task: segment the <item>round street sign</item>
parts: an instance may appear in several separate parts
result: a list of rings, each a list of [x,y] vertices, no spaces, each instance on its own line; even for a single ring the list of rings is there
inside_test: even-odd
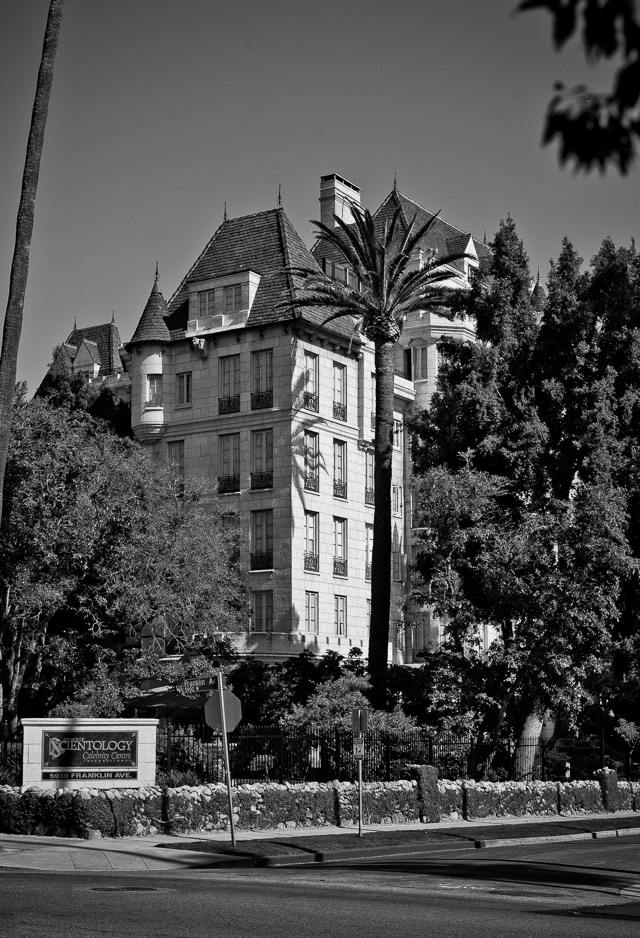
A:
[[[226,729],[230,733],[240,723],[242,716],[241,701],[229,690],[223,690]],[[213,728],[215,732],[222,733],[222,722],[220,708],[219,692],[215,691],[207,700],[204,707],[205,722]]]

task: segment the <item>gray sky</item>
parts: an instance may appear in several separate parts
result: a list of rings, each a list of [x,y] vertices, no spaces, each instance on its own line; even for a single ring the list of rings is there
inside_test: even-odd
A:
[[[363,201],[374,209],[391,189],[395,172],[402,192],[477,237],[493,236],[501,218],[511,211],[531,259],[533,275],[540,264],[543,279],[565,233],[588,262],[606,235],[626,246],[638,232],[638,168],[627,177],[574,174],[558,167],[555,149],[540,148],[543,116],[555,79],[607,88],[609,71],[585,65],[576,43],[560,56],[551,49],[549,18],[541,13],[511,16],[517,0],[397,0],[386,5],[354,0],[234,0],[66,0],[41,170],[18,374],[35,391],[55,345],[67,338],[76,316],[79,326],[107,322],[114,311],[123,341],[129,340],[151,289],[156,261],[160,264],[161,289],[167,299],[222,219],[225,200],[230,217],[273,208],[281,184],[284,207],[305,242],[311,243],[310,218],[317,218],[319,176],[336,171],[363,189]],[[24,154],[49,0],[2,0],[0,7],[0,273],[4,317]]]

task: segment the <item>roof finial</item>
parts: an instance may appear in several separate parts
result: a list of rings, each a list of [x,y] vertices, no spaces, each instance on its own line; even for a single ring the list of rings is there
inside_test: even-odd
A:
[[[484,230],[483,243],[486,247],[487,243],[487,239],[486,228]]]
[[[111,319],[112,324],[115,324],[115,310],[112,310],[112,321]]]
[[[396,192],[398,191],[397,182],[397,172],[394,172],[394,176],[393,191]]]
[[[74,316],[74,331],[78,330],[77,329],[77,316]]]
[[[225,222],[228,220],[227,209],[227,204],[225,200],[224,205],[223,221]]]
[[[278,192],[277,205],[280,209],[282,207],[282,203],[281,186],[279,183]]]

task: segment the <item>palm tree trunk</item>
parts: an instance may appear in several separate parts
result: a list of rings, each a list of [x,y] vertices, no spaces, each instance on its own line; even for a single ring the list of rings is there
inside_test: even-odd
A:
[[[9,441],[14,389],[16,377],[18,350],[22,326],[24,302],[29,264],[29,254],[33,227],[35,203],[41,156],[56,54],[64,4],[64,0],[51,0],[45,33],[42,56],[39,70],[27,148],[17,220],[15,246],[10,276],[9,293],[0,354],[0,519],[2,515],[2,496]]]
[[[372,702],[378,709],[386,706],[386,691],[391,593],[391,551],[392,545],[391,504],[392,456],[395,350],[395,341],[379,339],[375,343],[376,399],[374,474],[375,494],[375,504],[372,564],[371,616],[369,638],[368,667],[373,690]]]

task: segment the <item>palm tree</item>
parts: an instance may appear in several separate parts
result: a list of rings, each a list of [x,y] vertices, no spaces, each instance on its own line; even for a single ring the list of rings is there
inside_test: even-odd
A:
[[[376,706],[385,706],[391,595],[391,561],[392,539],[391,498],[395,346],[400,337],[404,319],[410,312],[444,306],[447,291],[442,284],[453,275],[446,266],[464,257],[464,252],[440,257],[433,253],[422,267],[416,264],[414,256],[422,240],[436,222],[437,214],[421,226],[415,227],[415,217],[408,227],[402,222],[400,206],[381,231],[369,211],[353,204],[353,223],[349,224],[335,214],[335,229],[314,220],[320,239],[339,252],[358,279],[358,286],[352,286],[332,279],[315,268],[291,268],[291,273],[303,280],[294,297],[279,304],[286,308],[319,307],[331,311],[323,324],[342,317],[355,319],[354,332],[360,332],[374,344],[376,382],[374,478],[375,490],[374,529],[371,574],[372,589],[368,665]]]
[[[19,344],[22,326],[24,301],[27,281],[37,185],[56,54],[64,5],[64,0],[51,0],[45,32],[42,56],[38,75],[25,161],[17,220],[15,245],[10,275],[9,292],[0,353],[0,519],[2,515],[2,502],[3,486],[8,450]]]

